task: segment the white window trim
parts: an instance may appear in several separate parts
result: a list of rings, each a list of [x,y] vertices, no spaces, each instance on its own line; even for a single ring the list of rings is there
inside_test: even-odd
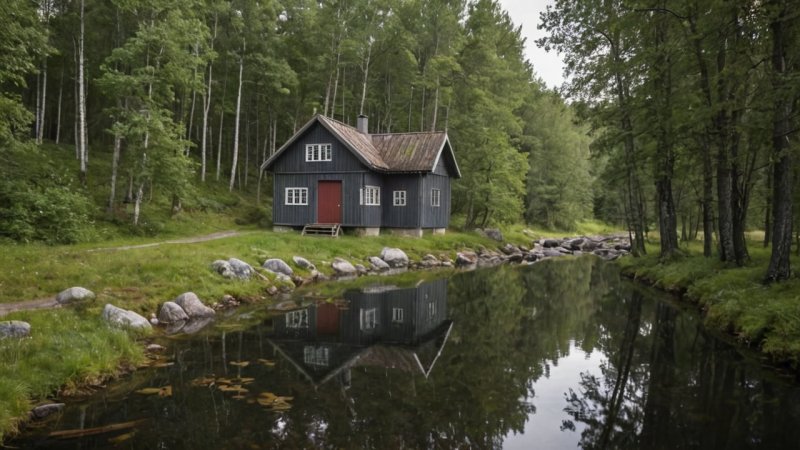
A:
[[[402,308],[392,308],[392,322],[395,323],[403,323],[404,321],[404,309]]]
[[[406,190],[396,190],[394,191],[393,192],[393,206],[406,206],[407,202],[407,194]]]
[[[305,162],[323,162],[332,161],[332,144],[307,144],[305,147]]]
[[[374,330],[377,326],[377,312],[376,308],[363,309],[362,307],[359,314],[360,322],[360,330],[365,331],[370,330]]]
[[[308,365],[318,366],[325,367],[329,366],[330,354],[330,350],[326,347],[317,347],[309,345],[304,347],[304,363]]]
[[[434,207],[440,207],[441,205],[441,190],[439,189],[432,189],[431,192],[431,206]]]
[[[304,328],[308,328],[308,311],[305,309],[288,312],[285,316],[286,328],[291,329]]]
[[[380,206],[380,186],[373,186],[367,185],[362,189],[360,191],[360,204],[368,206]],[[370,190],[374,192],[370,203],[369,201],[371,196],[367,195]]]
[[[288,206],[299,206],[308,205],[308,188],[304,187],[286,187],[285,190],[284,200],[284,204]]]

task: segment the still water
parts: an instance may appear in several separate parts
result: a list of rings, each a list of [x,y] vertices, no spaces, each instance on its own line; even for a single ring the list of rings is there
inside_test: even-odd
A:
[[[238,310],[198,336],[160,339],[167,349],[155,367],[138,371],[82,402],[70,403],[61,417],[9,444],[21,448],[143,448],[154,449],[348,448],[671,449],[800,449],[800,388],[705,331],[696,313],[680,310],[664,296],[621,279],[614,266],[591,257],[543,262],[529,267],[500,267],[394,286],[373,286],[350,290],[335,298],[297,295],[297,308],[269,315],[257,310]],[[95,433],[76,438],[70,432],[79,428]]]

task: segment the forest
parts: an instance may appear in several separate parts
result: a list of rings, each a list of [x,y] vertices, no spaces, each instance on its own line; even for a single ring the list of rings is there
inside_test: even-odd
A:
[[[748,261],[747,231],[764,230],[764,245],[773,245],[767,281],[789,278],[795,213],[800,86],[800,10],[789,0],[613,0],[555,1],[542,16],[540,25],[549,35],[537,42],[525,42],[520,28],[496,0],[6,0],[0,10],[0,180],[0,240],[66,243],[82,240],[82,230],[100,222],[125,222],[135,227],[158,208],[171,213],[213,207],[203,196],[211,190],[249,193],[266,206],[270,187],[258,166],[316,112],[353,125],[359,113],[370,117],[371,132],[447,130],[464,176],[453,185],[453,222],[466,229],[522,222],[570,231],[581,220],[593,218],[631,230],[634,254],[646,252],[645,241],[657,237],[664,260],[681,253],[680,243],[702,238],[705,254],[737,266]],[[568,81],[556,91],[544,87],[524,53],[525,46],[539,45],[564,56]],[[54,155],[69,152],[68,164],[52,164]],[[103,190],[88,192],[91,180]]]

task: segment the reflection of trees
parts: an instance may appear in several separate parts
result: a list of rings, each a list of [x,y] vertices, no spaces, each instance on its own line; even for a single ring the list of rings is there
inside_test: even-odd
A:
[[[581,443],[584,448],[597,448],[601,449],[628,446],[633,436],[640,413],[631,401],[637,394],[637,380],[631,380],[631,372],[634,368],[633,363],[642,312],[642,298],[638,294],[626,301],[626,313],[624,317],[623,333],[613,352],[607,352],[609,362],[601,367],[603,379],[587,373],[581,374],[582,396],[572,390],[567,394],[567,412],[577,421],[583,422],[589,426],[582,431]],[[574,424],[567,422],[563,427],[574,429]]]

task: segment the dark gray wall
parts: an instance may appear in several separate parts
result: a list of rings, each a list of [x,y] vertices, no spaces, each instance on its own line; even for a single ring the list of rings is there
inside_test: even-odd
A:
[[[300,226],[317,222],[317,188],[319,180],[342,180],[342,225],[347,226],[363,226],[363,207],[359,204],[359,190],[362,184],[364,174],[360,173],[335,174],[320,173],[298,174],[283,174],[275,173],[274,179],[273,223],[277,225]],[[285,187],[308,187],[308,206],[285,205]]]
[[[274,163],[271,169],[274,173],[343,172],[368,170],[349,149],[342,144],[326,129],[317,122],[293,143],[290,148],[286,149]],[[326,162],[305,162],[305,144],[328,143],[332,144],[332,161]]]
[[[432,174],[428,174],[423,177],[422,187],[422,201],[421,205],[422,215],[422,228],[447,228],[449,221],[451,202],[450,177]],[[431,206],[431,196],[432,189],[437,189],[441,190],[440,207],[435,207]]]
[[[382,203],[384,204],[382,226],[387,227],[410,228],[416,228],[420,227],[421,219],[419,197],[421,192],[420,188],[423,177],[419,174],[412,175],[386,175],[384,178],[384,188],[382,191]],[[406,206],[393,206],[393,190],[406,190]]]

